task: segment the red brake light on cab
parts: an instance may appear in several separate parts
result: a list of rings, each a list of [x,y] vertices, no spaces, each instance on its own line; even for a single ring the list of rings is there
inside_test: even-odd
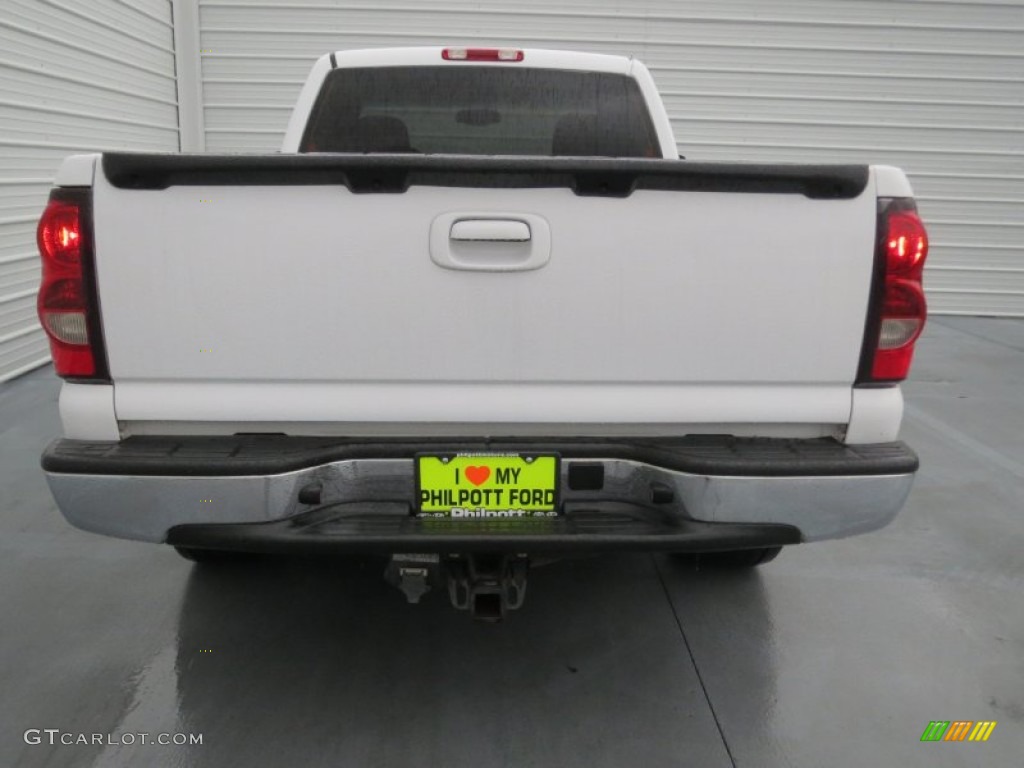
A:
[[[916,341],[924,328],[927,315],[927,306],[922,283],[924,266],[928,250],[928,236],[913,199],[879,199],[878,234],[878,249],[876,255],[876,272],[865,336],[861,363],[857,384],[862,385],[894,384],[905,379],[909,373]]]
[[[442,59],[453,61],[503,61],[518,62],[524,60],[524,50],[505,48],[446,48],[442,50]]]
[[[90,218],[91,209],[88,190],[69,189],[53,191],[37,227],[37,242],[41,258],[42,278],[37,301],[37,309],[41,324],[48,337],[56,373],[65,378],[106,380],[105,359],[99,325],[92,266]]]

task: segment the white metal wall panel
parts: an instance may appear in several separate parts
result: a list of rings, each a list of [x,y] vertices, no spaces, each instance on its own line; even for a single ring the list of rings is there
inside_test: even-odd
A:
[[[133,149],[175,150],[179,148],[176,88],[170,0],[0,0],[0,382],[48,361],[48,347],[34,309],[39,280],[39,261],[35,243],[35,226],[61,158],[75,152]]]
[[[477,43],[559,48],[635,55],[647,62],[664,96],[682,154],[693,159],[889,163],[908,171],[934,242],[925,284],[933,312],[1024,316],[1024,30],[1024,1],[984,2],[869,0],[513,0],[484,4],[474,0],[379,0],[375,2],[198,0],[206,149],[213,150],[275,150],[282,137],[292,103],[313,60],[327,51],[346,48]]]

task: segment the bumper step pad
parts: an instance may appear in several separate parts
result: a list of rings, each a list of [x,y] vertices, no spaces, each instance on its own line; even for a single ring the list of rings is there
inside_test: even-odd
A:
[[[563,515],[554,518],[482,519],[459,520],[413,517],[406,505],[394,503],[344,503],[318,508],[284,520],[264,523],[179,525],[171,529],[166,542],[175,546],[244,551],[278,552],[447,553],[563,553],[617,551],[657,551],[706,552],[778,546],[799,543],[800,535],[795,527],[771,524],[717,523],[667,519],[658,509],[613,501],[568,505]]]

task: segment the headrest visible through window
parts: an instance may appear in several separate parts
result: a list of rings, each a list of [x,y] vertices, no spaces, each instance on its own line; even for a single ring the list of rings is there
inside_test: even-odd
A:
[[[413,151],[410,145],[408,129],[401,119],[388,116],[365,116],[359,118],[353,123],[340,127],[330,138],[329,146],[319,149],[323,151],[363,153],[368,152],[384,153],[391,152],[401,153]]]

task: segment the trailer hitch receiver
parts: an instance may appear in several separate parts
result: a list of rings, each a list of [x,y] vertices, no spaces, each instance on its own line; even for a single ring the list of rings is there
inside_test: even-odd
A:
[[[469,554],[447,558],[446,565],[449,599],[456,609],[469,611],[476,620],[498,622],[503,618],[507,611],[521,608],[525,597],[529,560],[525,555],[492,554]]]

